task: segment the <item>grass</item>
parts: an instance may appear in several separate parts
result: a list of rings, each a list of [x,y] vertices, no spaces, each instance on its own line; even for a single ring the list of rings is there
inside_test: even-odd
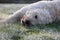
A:
[[[60,40],[60,23],[58,22],[56,23],[49,24],[43,25],[38,25],[29,27],[25,27],[23,26],[19,23],[10,24],[0,25],[0,40]],[[26,4],[0,4],[0,17],[5,18],[7,18],[10,14],[11,13],[17,10],[23,6],[26,5]],[[27,5],[28,5],[29,4],[27,4]],[[17,6],[16,7],[16,5],[17,5]],[[20,6],[19,7],[19,5],[20,5]],[[8,11],[8,12],[7,13],[7,11]],[[2,15],[4,16],[1,16]]]

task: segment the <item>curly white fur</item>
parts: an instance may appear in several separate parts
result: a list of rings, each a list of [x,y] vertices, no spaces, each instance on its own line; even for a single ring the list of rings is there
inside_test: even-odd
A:
[[[56,21],[54,20],[59,21],[60,21],[60,2],[58,1],[38,1],[40,2],[33,3],[27,6],[23,7],[19,10],[17,11],[12,15],[6,19],[1,21],[0,22],[1,23],[5,23],[3,22],[7,23],[11,23],[15,22],[20,19],[21,19],[24,14],[25,16],[25,14],[28,10],[32,10],[33,8],[33,10],[38,9],[43,9],[48,10],[50,14],[53,21]],[[47,14],[48,14],[48,13],[47,12]],[[42,20],[42,17],[41,18]]]

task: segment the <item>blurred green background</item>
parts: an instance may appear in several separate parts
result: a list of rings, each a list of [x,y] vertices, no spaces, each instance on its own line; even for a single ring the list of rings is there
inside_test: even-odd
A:
[[[42,0],[0,0],[0,3],[30,3],[40,1]]]

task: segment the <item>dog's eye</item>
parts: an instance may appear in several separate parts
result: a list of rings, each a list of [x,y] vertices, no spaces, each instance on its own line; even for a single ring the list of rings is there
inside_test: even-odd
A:
[[[35,19],[37,19],[37,15],[35,15]]]

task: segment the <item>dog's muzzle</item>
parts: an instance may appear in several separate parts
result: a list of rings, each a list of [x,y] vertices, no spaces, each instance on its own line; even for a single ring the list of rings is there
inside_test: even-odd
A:
[[[30,24],[31,24],[29,20],[24,20],[26,21],[22,20],[21,21],[22,25],[25,26],[30,26]]]

